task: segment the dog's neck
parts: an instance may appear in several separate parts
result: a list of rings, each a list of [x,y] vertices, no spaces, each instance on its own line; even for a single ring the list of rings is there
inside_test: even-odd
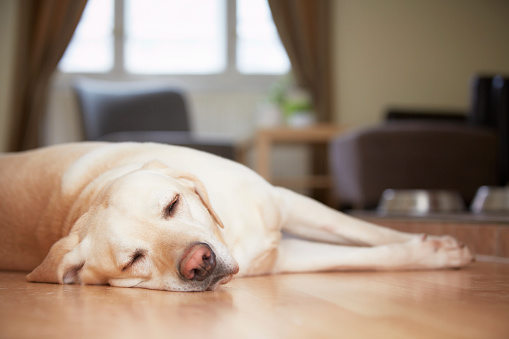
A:
[[[81,147],[63,148],[53,151],[46,150],[42,152],[38,150],[14,154],[10,154],[0,157],[0,186],[4,198],[0,207],[0,226],[0,237],[10,240],[0,250],[0,258],[7,257],[2,253],[20,249],[24,252],[16,257],[16,262],[0,263],[2,267],[6,268],[10,265],[15,269],[30,269],[44,258],[52,244],[62,237],[63,216],[70,207],[70,200],[63,197],[61,189],[61,178],[66,169],[77,159],[92,148],[97,146],[85,144]],[[68,152],[63,158],[61,152]]]

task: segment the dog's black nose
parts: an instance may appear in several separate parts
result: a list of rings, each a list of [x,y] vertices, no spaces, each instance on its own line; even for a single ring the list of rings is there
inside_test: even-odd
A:
[[[199,243],[192,245],[182,260],[179,266],[181,276],[188,280],[203,281],[212,274],[216,266],[216,257],[210,246],[204,243]]]

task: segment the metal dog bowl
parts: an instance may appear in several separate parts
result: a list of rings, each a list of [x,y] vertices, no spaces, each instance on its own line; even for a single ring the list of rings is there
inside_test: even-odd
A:
[[[388,189],[383,192],[378,208],[378,212],[389,214],[410,214],[415,215],[435,213],[450,213],[463,211],[465,207],[461,196],[456,191],[438,190],[404,190]]]
[[[479,188],[473,201],[471,207],[472,212],[477,213],[509,213],[509,187],[501,187],[483,186]]]

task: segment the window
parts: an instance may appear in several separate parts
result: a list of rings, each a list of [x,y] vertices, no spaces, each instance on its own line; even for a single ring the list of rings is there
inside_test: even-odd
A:
[[[275,74],[284,73],[290,69],[289,61],[285,50],[280,41],[278,33],[272,18],[268,4],[266,0],[237,0],[237,16],[236,34],[237,38],[236,53],[237,67],[240,72],[245,73],[271,73]]]
[[[69,45],[65,53],[58,66],[61,71],[66,72],[84,73],[91,72],[101,73],[110,71],[113,67],[113,57],[114,5],[113,0],[92,0],[88,2],[79,24]]]
[[[117,71],[121,73],[138,74],[283,74],[289,71],[290,65],[287,55],[280,41],[266,0],[89,0],[81,21],[65,54],[59,64],[59,69],[66,73],[105,73]]]
[[[125,0],[125,70],[134,73],[196,73],[200,74],[219,73],[226,69],[226,9],[224,0],[194,0],[190,1],[172,0]]]

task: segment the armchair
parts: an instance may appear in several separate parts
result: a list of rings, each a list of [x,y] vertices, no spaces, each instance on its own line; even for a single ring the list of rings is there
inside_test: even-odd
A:
[[[496,135],[491,131],[454,123],[412,122],[383,123],[373,127],[357,130],[332,141],[330,151],[331,166],[334,179],[334,189],[344,207],[353,207],[357,209],[371,209],[376,207],[383,192],[386,188],[401,189],[444,189],[458,191],[467,204],[472,200],[478,187],[485,185],[495,185],[497,181],[496,170],[497,166]]]
[[[233,142],[224,137],[210,134],[198,135],[192,132],[186,103],[182,92],[161,84],[134,82],[117,82],[82,78],[75,82],[74,91],[77,96],[84,134],[86,140],[117,141],[158,142],[185,146],[216,154],[223,157],[231,159],[235,159],[235,148]]]

